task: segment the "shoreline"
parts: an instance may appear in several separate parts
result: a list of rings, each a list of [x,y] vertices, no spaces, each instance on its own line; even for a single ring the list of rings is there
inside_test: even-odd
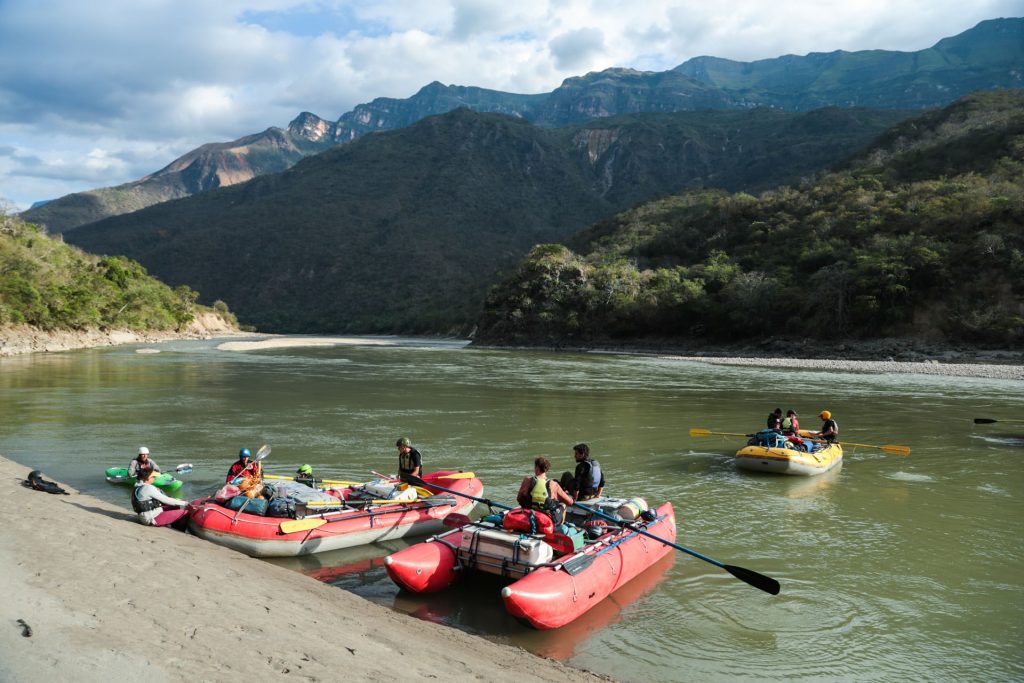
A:
[[[881,339],[828,345],[780,340],[767,340],[756,345],[734,345],[680,346],[675,344],[651,342],[625,346],[609,345],[572,346],[568,345],[517,345],[483,344],[468,340],[468,349],[584,353],[654,357],[669,360],[735,366],[769,367],[890,374],[913,374],[1010,380],[1024,380],[1024,350],[986,349],[925,343],[915,340]],[[55,352],[126,344],[149,343],[180,339],[208,339],[226,337],[248,337],[246,341],[225,341],[217,346],[218,350],[239,352],[285,348],[363,345],[390,346],[396,343],[385,336],[331,335],[291,335],[240,331],[213,314],[195,320],[186,330],[166,332],[100,331],[59,331],[47,332],[24,326],[0,328],[0,357],[41,352]]]
[[[795,344],[775,340],[757,345],[686,347],[670,344],[640,344],[633,346],[600,345],[582,346],[535,346],[484,344],[472,343],[471,348],[499,350],[547,352],[567,352],[661,358],[667,360],[735,366],[769,367],[858,372],[881,374],[909,374],[1013,380],[1024,380],[1024,350],[992,349],[972,349],[961,347],[923,346],[904,340],[879,340],[857,343],[848,342],[834,346]]]
[[[173,340],[192,339],[209,339],[217,337],[240,336],[247,335],[215,313],[199,313],[184,330],[103,330],[94,328],[85,330],[44,330],[26,325],[0,326],[0,357],[5,357],[35,353],[45,353],[141,343],[156,343]]]
[[[613,680],[458,630],[408,616],[295,572],[171,529],[142,526],[131,511],[64,487],[71,495],[53,495],[21,486],[31,469],[0,456],[0,493],[8,503],[0,508],[0,590],[6,597],[0,610],[0,679],[37,683],[59,680],[107,682],[115,677],[176,681],[244,679],[273,680],[288,674],[304,681],[354,677],[364,681],[393,683],[413,679],[580,682]],[[27,638],[19,618],[32,630]]]

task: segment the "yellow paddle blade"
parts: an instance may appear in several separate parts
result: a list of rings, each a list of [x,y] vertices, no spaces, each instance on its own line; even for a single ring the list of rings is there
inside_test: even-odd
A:
[[[281,522],[279,529],[283,533],[291,533],[315,529],[327,523],[327,520],[320,518],[315,519],[291,520]]]
[[[438,478],[443,479],[452,479],[471,478],[475,478],[476,476],[474,472],[458,472],[439,476]]]
[[[428,489],[423,487],[417,486],[414,487],[417,492],[418,497],[423,498],[428,497],[434,495],[434,493]]]
[[[906,446],[898,445],[885,445],[881,446],[881,450],[891,453],[905,456],[910,454],[910,448]]]
[[[712,435],[712,432],[706,429],[690,428],[689,433],[690,437],[708,436]]]

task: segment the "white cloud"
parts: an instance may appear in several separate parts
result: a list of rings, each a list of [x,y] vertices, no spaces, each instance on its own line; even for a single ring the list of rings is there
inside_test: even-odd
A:
[[[203,143],[228,140],[286,123],[303,109],[333,120],[357,104],[380,96],[407,97],[432,80],[525,93],[548,92],[568,77],[617,65],[662,71],[702,54],[745,60],[836,49],[921,49],[987,18],[1021,15],[1020,0],[907,0],[897,3],[880,0],[729,0],[717,3],[689,0],[638,3],[633,0],[521,0],[515,3],[474,0],[110,0],[95,4],[72,0],[1,0],[0,5],[0,141],[17,152],[0,156],[0,195],[24,207],[33,200],[137,179]]]

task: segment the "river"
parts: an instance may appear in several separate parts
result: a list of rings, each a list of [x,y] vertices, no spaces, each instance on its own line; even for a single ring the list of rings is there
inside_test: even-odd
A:
[[[241,447],[273,446],[265,471],[287,475],[306,462],[322,477],[363,480],[397,465],[396,438],[407,435],[424,455],[426,469],[461,468],[477,472],[493,500],[509,503],[536,455],[548,455],[558,473],[573,466],[572,445],[585,440],[605,470],[611,495],[673,501],[680,525],[678,543],[724,563],[748,568],[780,580],[782,592],[773,597],[698,559],[677,551],[578,621],[554,632],[533,632],[504,614],[496,585],[482,582],[425,599],[398,593],[379,560],[402,542],[277,562],[402,611],[628,681],[1024,680],[1024,424],[1006,421],[1024,418],[1024,381],[721,366],[643,356],[480,350],[455,342],[383,338],[363,344],[234,352],[217,350],[215,340],[161,343],[158,353],[140,353],[132,346],[0,359],[0,453],[92,495],[128,506],[127,490],[103,481],[105,467],[127,464],[140,444],[167,470],[183,462],[195,465],[181,494],[195,497],[214,489]],[[689,437],[690,427],[745,434],[760,428],[774,407],[797,410],[804,427],[816,428],[822,408],[834,413],[844,439],[859,443],[908,445],[909,457],[848,447],[842,469],[809,479],[738,472],[731,459],[742,437]],[[989,417],[1001,422],[975,426],[972,417]]]

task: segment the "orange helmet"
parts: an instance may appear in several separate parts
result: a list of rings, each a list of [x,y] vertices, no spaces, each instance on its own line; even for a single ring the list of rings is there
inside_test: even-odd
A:
[[[823,410],[819,415],[819,417],[825,420],[827,420],[831,419],[831,412],[827,410]]]

